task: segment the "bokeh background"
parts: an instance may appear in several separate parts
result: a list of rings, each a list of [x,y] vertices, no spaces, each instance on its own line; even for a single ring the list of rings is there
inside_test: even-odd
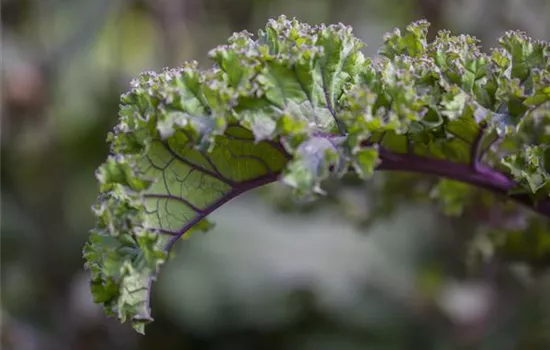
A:
[[[6,350],[241,349],[550,349],[550,278],[542,271],[535,282],[528,280],[524,265],[476,257],[493,246],[480,230],[499,218],[475,205],[460,216],[446,216],[429,198],[428,181],[413,175],[379,174],[367,185],[350,178],[326,183],[327,196],[313,203],[296,203],[289,199],[288,191],[277,184],[236,199],[212,215],[218,226],[208,234],[197,234],[180,243],[153,290],[153,324],[146,329],[147,336],[137,335],[130,327],[108,318],[92,301],[80,251],[94,222],[90,208],[98,193],[93,171],[107,156],[106,134],[116,123],[120,94],[128,88],[129,81],[143,70],[157,70],[194,59],[207,66],[207,51],[226,40],[232,32],[245,29],[256,33],[269,18],[285,14],[313,24],[342,22],[353,26],[356,34],[367,43],[366,54],[375,55],[385,32],[425,17],[432,23],[432,35],[441,28],[476,35],[488,50],[505,30],[520,29],[539,39],[550,40],[550,0],[70,0],[1,0],[2,41],[1,211],[1,348]]]

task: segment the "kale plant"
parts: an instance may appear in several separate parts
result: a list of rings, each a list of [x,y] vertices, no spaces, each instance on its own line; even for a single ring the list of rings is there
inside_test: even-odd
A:
[[[519,32],[507,32],[499,41],[500,47],[484,54],[477,39],[467,35],[454,36],[448,31],[440,31],[433,42],[427,42],[428,23],[422,20],[388,34],[377,58],[367,58],[361,53],[364,43],[353,35],[351,28],[341,24],[312,26],[283,17],[270,21],[255,39],[248,31],[235,34],[208,54],[215,64],[205,71],[194,61],[159,73],[145,72],[131,83],[131,90],[122,96],[119,123],[108,137],[112,153],[97,172],[101,194],[94,208],[98,223],[84,249],[87,267],[91,272],[91,289],[96,302],[103,304],[108,314],[132,323],[140,333],[151,319],[149,299],[151,285],[173,244],[193,230],[207,230],[211,225],[205,218],[217,208],[242,193],[277,180],[291,187],[297,197],[307,199],[323,193],[322,181],[352,172],[367,181],[374,171],[386,170],[434,175],[441,179],[435,192],[441,201],[455,206],[468,199],[454,183],[459,182],[487,190],[504,201],[514,201],[541,214],[535,223],[541,233],[550,231],[546,216],[550,218],[550,45]]]

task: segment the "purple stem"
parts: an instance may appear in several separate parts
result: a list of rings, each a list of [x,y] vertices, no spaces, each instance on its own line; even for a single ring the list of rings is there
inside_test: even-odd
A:
[[[382,171],[392,171],[409,172],[433,175],[458,181],[488,190],[522,204],[541,214],[550,217],[550,200],[543,200],[536,202],[528,194],[508,194],[517,187],[517,183],[500,172],[484,165],[478,160],[472,159],[472,164],[455,163],[449,161],[420,156],[409,153],[402,154],[389,151],[379,146],[378,150],[380,162],[376,169]],[[206,208],[201,210],[199,214],[184,226],[180,231],[175,233],[164,249],[169,250],[177,240],[196,224],[222,205],[241,194],[248,191],[276,181],[279,177],[280,171],[264,175],[254,179],[235,184],[230,191]],[[368,147],[373,145],[367,142],[363,146]]]
[[[537,202],[527,194],[509,194],[509,192],[517,187],[517,183],[498,171],[482,164],[478,160],[475,168],[470,164],[464,164],[414,155],[415,154],[401,154],[395,153],[379,148],[379,153],[380,163],[376,170],[400,171],[403,172],[411,172],[437,176],[454,180],[470,184],[508,198],[528,207],[535,211],[550,218],[550,200],[547,199]]]

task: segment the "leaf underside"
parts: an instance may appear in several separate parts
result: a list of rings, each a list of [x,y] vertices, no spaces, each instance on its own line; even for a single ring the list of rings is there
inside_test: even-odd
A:
[[[539,212],[545,213],[550,185],[549,120],[549,44],[532,40],[521,33],[509,32],[501,40],[501,46],[489,55],[482,53],[475,38],[467,36],[454,36],[443,30],[432,44],[426,41],[428,22],[414,22],[403,34],[397,30],[387,35],[378,59],[365,58],[361,52],[364,45],[345,25],[311,26],[281,16],[278,20],[270,20],[255,40],[248,32],[235,33],[226,44],[211,51],[210,56],[216,65],[203,71],[194,61],[160,73],[146,72],[133,82],[131,90],[122,96],[119,123],[109,138],[112,153],[96,173],[101,187],[99,199],[94,208],[98,223],[84,249],[86,264],[92,275],[92,291],[96,302],[103,303],[108,314],[117,316],[121,321],[131,321],[138,331],[143,332],[145,324],[151,321],[149,298],[151,285],[173,244],[194,230],[207,230],[211,225],[205,218],[214,210],[231,199],[251,189],[279,180],[294,188],[296,196],[307,198],[322,192],[320,184],[332,174],[341,175],[352,170],[366,180],[377,169],[421,172],[473,184],[510,197],[528,205],[536,203]],[[462,197],[440,196],[450,206],[449,214],[460,211]],[[453,188],[452,183],[443,182],[431,194],[438,198],[441,189]]]

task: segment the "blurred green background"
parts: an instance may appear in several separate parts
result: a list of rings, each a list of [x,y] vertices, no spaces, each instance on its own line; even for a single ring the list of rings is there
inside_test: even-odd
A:
[[[379,174],[367,185],[350,178],[327,183],[328,196],[314,203],[292,203],[287,190],[276,184],[236,199],[212,215],[218,226],[207,234],[197,234],[178,244],[176,257],[166,266],[153,290],[153,324],[146,329],[147,336],[137,335],[131,328],[106,317],[92,301],[80,251],[94,222],[90,208],[98,192],[93,170],[107,157],[106,133],[116,124],[119,96],[128,88],[129,81],[143,70],[157,70],[194,59],[207,66],[207,51],[226,40],[232,32],[246,29],[256,33],[269,18],[284,14],[312,24],[342,22],[353,26],[356,34],[367,43],[366,54],[375,55],[384,33],[424,17],[432,23],[432,32],[445,28],[478,36],[487,50],[505,30],[520,29],[539,39],[550,40],[550,0],[78,0],[1,0],[2,39],[1,219],[1,348],[6,350],[125,349],[351,349],[550,349],[550,278],[542,271],[535,283],[526,280],[522,265],[509,265],[492,258],[479,265],[471,256],[492,248],[485,236],[476,233],[494,217],[475,208],[457,218],[447,218],[429,198],[425,181],[415,176]]]

